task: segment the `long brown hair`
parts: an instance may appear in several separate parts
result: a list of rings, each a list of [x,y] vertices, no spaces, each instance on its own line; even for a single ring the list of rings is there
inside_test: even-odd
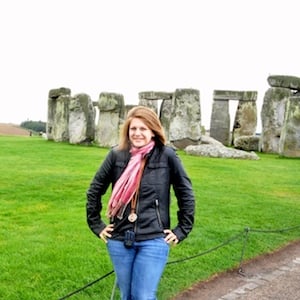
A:
[[[127,117],[121,129],[120,134],[120,140],[118,148],[121,150],[125,150],[130,148],[129,134],[129,130],[130,124],[133,118],[137,118],[141,119],[149,129],[153,131],[154,135],[154,141],[159,145],[166,145],[166,139],[163,128],[159,119],[156,113],[151,109],[147,107],[143,106],[137,106],[128,111]]]

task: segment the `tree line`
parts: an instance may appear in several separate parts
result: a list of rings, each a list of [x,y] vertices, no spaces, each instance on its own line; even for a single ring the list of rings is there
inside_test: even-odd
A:
[[[20,125],[20,127],[36,132],[40,133],[41,132],[46,132],[46,122],[38,121],[26,120],[28,121],[23,121]]]

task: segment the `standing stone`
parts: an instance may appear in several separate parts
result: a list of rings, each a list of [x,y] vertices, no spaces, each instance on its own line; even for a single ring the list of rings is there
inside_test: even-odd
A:
[[[233,142],[230,137],[230,125],[229,102],[231,100],[239,100],[239,105],[235,117],[235,124],[233,130],[233,134],[237,137],[239,136],[252,135],[255,133],[257,120],[256,102],[257,98],[257,91],[244,91],[222,90],[214,90],[213,101],[213,106],[211,118],[210,132],[210,136],[221,142],[224,146],[232,146],[234,139],[233,135]]]
[[[231,144],[230,135],[230,123],[229,104],[228,100],[216,99],[213,100],[213,101],[211,117],[210,130],[210,136],[223,144],[223,145],[228,146]]]
[[[103,147],[111,147],[119,143],[119,135],[120,127],[124,118],[124,97],[120,94],[104,92],[100,94],[98,104],[99,112],[100,110],[98,123],[96,128],[95,143]]]
[[[165,133],[165,135],[168,142],[169,140],[169,129],[171,113],[173,94],[173,93],[157,91],[145,91],[139,93],[139,105],[145,106],[150,108],[155,111],[158,115]],[[162,99],[161,103],[158,101]]]
[[[162,126],[164,130],[165,136],[168,143],[170,140],[169,131],[170,133],[170,123],[172,111],[172,108],[174,104],[174,98],[170,98],[172,99],[163,99],[160,110],[160,114],[159,116]]]
[[[127,104],[126,106],[125,104],[124,111],[124,115],[122,119],[120,121],[121,126],[124,122],[126,118],[128,113],[132,108],[136,107],[136,105],[132,104]]]
[[[235,117],[234,125],[233,128],[232,139],[233,145],[235,140],[235,139],[241,136],[253,136],[256,134],[257,120],[257,112],[256,101],[247,101],[239,100],[239,101]]]
[[[261,136],[261,144],[260,148],[262,152],[271,153],[278,153],[279,149],[279,142],[284,121],[285,114],[286,104],[289,98],[292,94],[290,89],[286,88],[269,88],[266,92],[263,100],[263,104],[261,112],[262,129]]]
[[[195,145],[199,143],[201,139],[201,121],[200,98],[200,91],[193,89],[177,89],[174,94],[174,104],[172,110],[169,129],[169,138],[171,143],[176,147],[180,149],[183,149],[189,145]]]
[[[48,108],[47,125],[46,132],[48,140],[63,141],[68,141],[68,105],[70,100],[71,90],[68,88],[62,87],[57,89],[50,89],[48,96]]]
[[[140,106],[144,106],[149,108],[153,110],[157,115],[158,113],[158,102],[157,100],[143,99],[139,99],[139,104]]]
[[[69,118],[69,105],[71,100],[71,96],[67,95],[62,95],[57,99],[56,104],[56,111],[54,120],[53,133],[53,140],[56,142],[68,142],[69,140],[69,130],[68,126]]]
[[[78,94],[71,98],[69,109],[69,142],[72,144],[90,144],[94,140],[95,130],[95,113],[92,100],[87,94],[81,93],[83,94]]]
[[[285,115],[284,122],[281,133],[279,144],[279,154],[286,157],[300,157],[300,96],[295,96],[289,98],[287,102]]]

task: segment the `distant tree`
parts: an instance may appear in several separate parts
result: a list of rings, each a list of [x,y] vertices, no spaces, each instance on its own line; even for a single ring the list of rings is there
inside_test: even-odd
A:
[[[46,122],[38,121],[34,121],[28,120],[23,122],[19,125],[23,128],[24,128],[37,132],[46,132]]]

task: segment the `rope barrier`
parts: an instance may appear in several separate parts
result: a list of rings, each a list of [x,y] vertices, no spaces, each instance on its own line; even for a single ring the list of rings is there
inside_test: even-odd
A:
[[[242,249],[238,271],[239,274],[244,276],[244,272],[242,268],[242,263],[246,249],[247,243],[249,239],[249,232],[260,233],[280,233],[289,231],[294,230],[300,228],[300,224],[295,226],[281,229],[272,230],[268,230],[252,229],[250,227],[246,227],[241,233],[239,233],[220,244],[214,247],[202,252],[195,255],[180,259],[173,261],[167,262],[167,265],[178,263],[196,258],[212,252],[217,250],[229,244],[243,236],[244,240]],[[80,292],[98,282],[104,279],[115,272],[113,270],[108,273],[97,279],[74,291],[57,300],[64,300]],[[112,292],[111,299],[114,299],[114,296],[117,283],[115,280]]]
[[[289,231],[299,228],[300,228],[300,225],[296,225],[296,226],[281,229],[273,230],[265,230],[255,229],[251,229],[252,232],[267,233],[277,233]],[[250,232],[250,227],[249,230]]]
[[[243,235],[243,231],[242,233],[236,235],[219,245],[205,251],[195,255],[185,258],[174,261],[171,261],[166,264],[172,264],[182,262],[188,260],[193,259],[197,257],[202,256],[211,252],[215,251],[220,248],[221,248],[237,239]]]
[[[59,298],[59,300],[63,300],[68,298],[80,292],[90,286],[91,286],[101,280],[107,277],[113,273],[114,273],[114,271],[110,271],[110,272],[95,280],[89,283],[81,288],[78,289],[72,292],[61,298]]]

